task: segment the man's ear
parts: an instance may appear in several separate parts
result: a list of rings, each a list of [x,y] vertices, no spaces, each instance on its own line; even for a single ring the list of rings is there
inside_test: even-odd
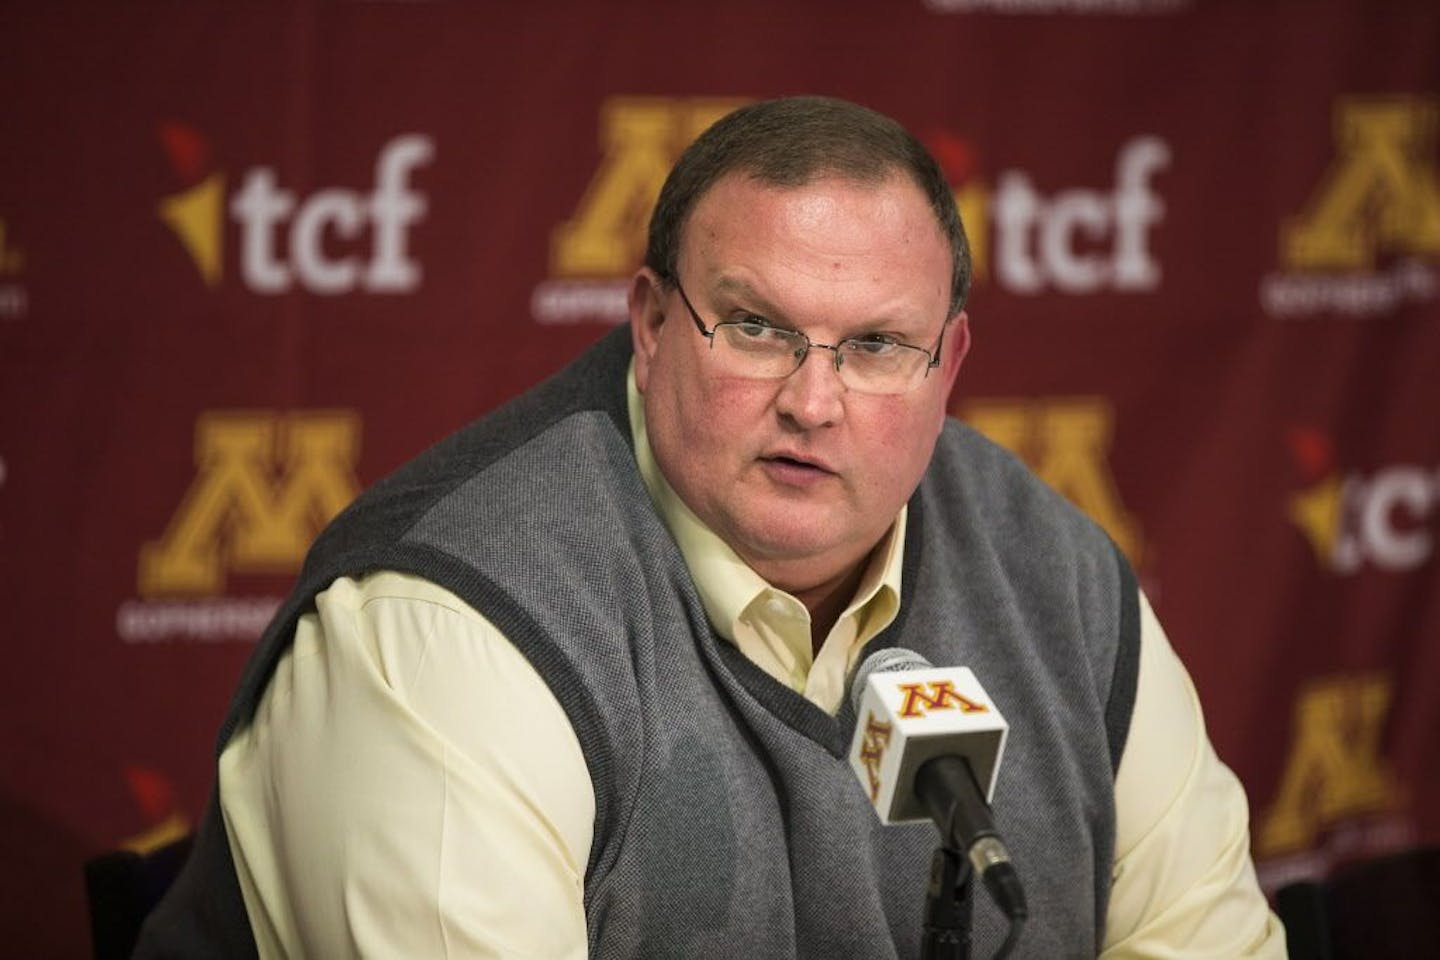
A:
[[[970,347],[970,334],[967,315],[963,310],[948,321],[939,359],[938,373],[942,381],[942,401],[938,406],[936,425],[937,437],[943,429],[949,407],[951,394],[961,367]]]
[[[634,357],[634,369],[637,388],[643,394],[646,389],[650,367],[658,347],[662,328],[665,319],[664,298],[664,286],[658,275],[648,267],[644,267],[633,276],[628,295],[628,307]]]
[[[939,371],[944,381],[944,393],[947,398],[952,390],[960,368],[970,348],[970,334],[967,314],[962,310],[949,321],[942,350]]]

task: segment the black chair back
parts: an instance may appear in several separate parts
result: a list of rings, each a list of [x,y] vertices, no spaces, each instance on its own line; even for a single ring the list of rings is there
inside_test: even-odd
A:
[[[1412,960],[1417,957],[1440,956],[1440,848],[1422,848],[1348,865],[1323,882],[1304,881],[1288,885],[1276,893],[1276,910],[1286,928],[1289,960]]]
[[[95,960],[129,960],[134,950],[141,926],[179,873],[190,850],[192,838],[188,836],[144,854],[124,850],[108,853],[85,862],[85,876]]]

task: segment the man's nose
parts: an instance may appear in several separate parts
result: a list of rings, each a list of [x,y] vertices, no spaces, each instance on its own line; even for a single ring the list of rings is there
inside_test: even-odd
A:
[[[776,401],[777,411],[804,429],[811,429],[837,422],[843,415],[843,395],[846,389],[840,378],[835,362],[836,355],[833,347],[813,343],[800,366],[783,381]]]

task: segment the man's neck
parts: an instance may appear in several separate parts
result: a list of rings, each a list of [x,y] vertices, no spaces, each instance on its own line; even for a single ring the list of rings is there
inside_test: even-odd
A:
[[[841,615],[854,598],[869,563],[868,556],[842,575],[830,581],[808,589],[790,591],[809,611],[811,619],[812,654],[817,655],[826,638]]]

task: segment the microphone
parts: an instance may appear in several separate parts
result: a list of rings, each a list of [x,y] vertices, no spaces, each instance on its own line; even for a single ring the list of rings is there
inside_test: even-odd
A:
[[[1013,923],[1028,916],[1025,899],[1015,868],[995,826],[989,806],[1009,727],[970,669],[962,667],[936,668],[919,654],[899,647],[872,653],[857,670],[850,694],[857,722],[848,758],[882,824],[893,824],[932,820],[941,832],[943,844],[964,854],[998,906]]]

